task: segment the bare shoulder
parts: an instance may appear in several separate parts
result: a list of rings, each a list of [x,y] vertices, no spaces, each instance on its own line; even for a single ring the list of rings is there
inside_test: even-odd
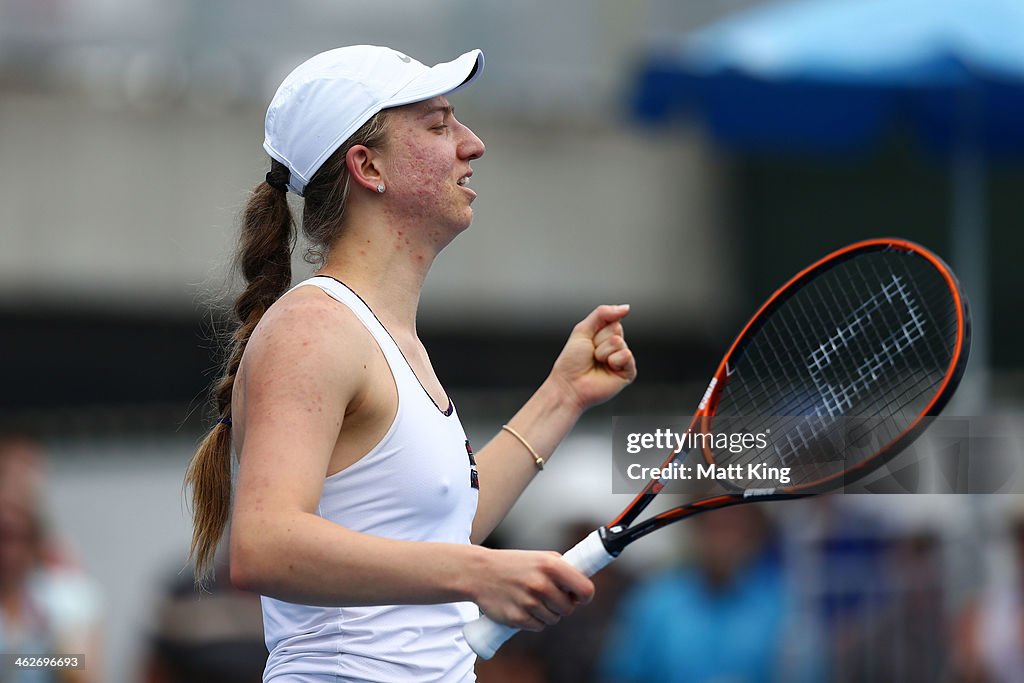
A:
[[[271,374],[276,377],[302,375],[307,379],[342,380],[348,385],[357,380],[366,366],[374,350],[372,337],[352,310],[317,287],[307,286],[289,292],[269,308],[253,332],[246,346],[243,363],[248,381]]]
[[[372,338],[352,311],[312,285],[289,292],[269,308],[249,338],[233,389],[232,435],[240,460],[235,511],[236,519],[256,519],[255,528],[262,524],[261,510],[315,510],[343,423],[353,406],[358,406],[370,385],[367,360],[373,351]],[[281,465],[287,457],[287,468]]]

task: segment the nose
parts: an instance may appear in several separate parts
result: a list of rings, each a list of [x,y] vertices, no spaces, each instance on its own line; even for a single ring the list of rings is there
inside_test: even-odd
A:
[[[460,141],[459,150],[460,157],[467,160],[474,160],[483,156],[485,152],[485,146],[482,140],[467,126],[460,124],[463,134],[463,139]]]

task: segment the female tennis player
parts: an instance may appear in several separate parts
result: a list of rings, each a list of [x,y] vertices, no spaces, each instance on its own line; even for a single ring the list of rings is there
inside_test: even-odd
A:
[[[473,681],[474,656],[462,636],[462,626],[481,611],[498,622],[535,631],[554,623],[593,596],[592,582],[554,553],[488,550],[477,545],[497,525],[586,408],[612,397],[635,377],[636,366],[620,325],[627,306],[599,306],[576,326],[543,385],[478,454],[473,454],[454,406],[434,372],[416,332],[417,308],[424,279],[436,255],[472,222],[471,162],[485,154],[483,141],[457,119],[445,95],[479,76],[484,58],[478,50],[430,68],[388,47],[356,46],[327,51],[298,66],[281,84],[267,112],[264,147],[272,159],[269,172],[252,194],[243,215],[238,259],[247,284],[234,306],[240,322],[225,373],[213,390],[219,419],[199,448],[187,474],[194,502],[193,552],[200,577],[207,572],[231,511],[230,562],[233,583],[261,594],[269,656],[264,681]],[[320,265],[317,275],[290,290],[294,225],[285,194],[303,197],[301,226]],[[230,449],[240,460],[232,502]]]

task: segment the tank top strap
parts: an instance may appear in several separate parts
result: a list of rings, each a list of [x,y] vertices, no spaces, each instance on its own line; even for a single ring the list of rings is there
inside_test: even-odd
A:
[[[314,276],[294,286],[293,290],[303,286],[315,286],[326,292],[331,297],[347,306],[359,319],[376,341],[384,355],[400,388],[404,382],[410,380],[418,387],[419,382],[406,361],[404,356],[393,338],[362,298],[346,285],[337,279],[326,276]]]

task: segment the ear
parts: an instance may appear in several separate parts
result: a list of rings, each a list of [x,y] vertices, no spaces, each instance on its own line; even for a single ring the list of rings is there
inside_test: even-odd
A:
[[[346,166],[352,180],[361,186],[376,193],[377,186],[384,181],[381,171],[381,159],[378,152],[368,147],[361,145],[355,145],[346,152]]]

